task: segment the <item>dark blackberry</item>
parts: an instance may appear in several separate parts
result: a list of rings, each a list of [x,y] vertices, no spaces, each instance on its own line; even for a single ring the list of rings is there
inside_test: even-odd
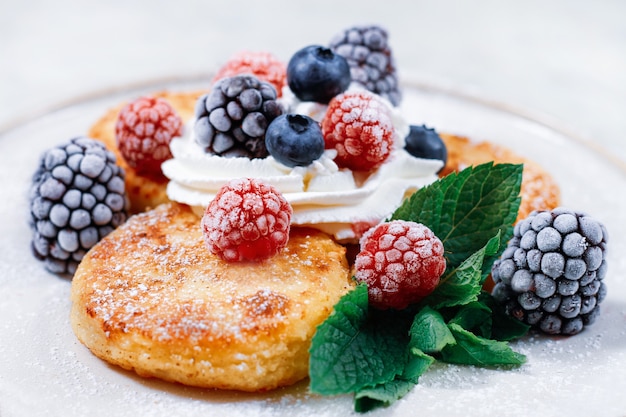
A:
[[[500,259],[495,262],[492,268],[492,276],[496,284],[493,290],[494,297],[505,306],[507,313],[546,333],[571,335],[579,332],[587,325],[592,323],[599,313],[599,306],[606,293],[606,287],[603,281],[607,271],[606,250],[608,235],[605,226],[584,213],[558,208],[551,211],[534,211],[525,219],[517,223],[514,229],[514,235]]]
[[[277,92],[271,84],[260,80],[254,76],[248,75],[238,75],[219,80],[214,85],[211,92],[199,98],[196,105],[194,133],[196,142],[204,148],[206,152],[226,157],[234,157],[263,158],[269,155],[265,145],[265,132],[270,122],[284,112],[277,100]]]
[[[126,220],[129,203],[125,192],[124,171],[117,165],[115,156],[101,142],[85,137],[78,137],[64,145],[50,149],[42,155],[39,166],[33,178],[30,196],[30,221],[33,232],[32,245],[33,252],[37,258],[43,260],[47,269],[52,272],[73,274],[85,253],[101,239]]]
[[[359,83],[369,90],[386,98],[396,107],[401,103],[401,94],[399,90],[397,72],[391,48],[388,43],[388,32],[382,27],[375,25],[367,25],[349,28],[338,34],[330,41],[330,48],[336,53],[346,58],[350,66],[352,81]]]

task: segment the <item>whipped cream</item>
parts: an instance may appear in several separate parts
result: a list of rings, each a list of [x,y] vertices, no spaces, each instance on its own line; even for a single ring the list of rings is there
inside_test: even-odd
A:
[[[359,229],[373,225],[389,216],[401,203],[406,196],[437,179],[437,173],[443,165],[442,161],[416,158],[404,151],[404,140],[410,128],[398,110],[390,105],[395,131],[394,148],[387,160],[374,172],[367,174],[339,168],[334,161],[336,150],[326,150],[322,157],[305,167],[286,167],[270,156],[262,159],[226,158],[206,153],[195,141],[193,135],[193,120],[186,125],[183,136],[172,140],[170,146],[173,158],[163,163],[162,170],[168,179],[167,194],[171,200],[190,205],[199,211],[205,208],[224,184],[234,178],[249,177],[259,178],[280,190],[293,207],[292,224],[314,227],[332,235],[339,241],[353,241],[358,238],[363,230]],[[307,114],[316,119],[323,117],[325,107],[318,104],[297,102],[292,96],[287,95],[288,102],[283,103],[289,113]]]

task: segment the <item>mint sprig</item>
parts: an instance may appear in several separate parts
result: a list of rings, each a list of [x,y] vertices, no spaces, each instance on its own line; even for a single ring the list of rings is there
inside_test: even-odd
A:
[[[439,237],[444,245],[447,267],[436,290],[421,302],[402,311],[381,311],[368,307],[367,286],[361,284],[342,297],[327,320],[318,327],[310,348],[310,387],[312,392],[327,395],[354,393],[356,411],[364,412],[376,407],[387,406],[408,393],[435,360],[449,363],[488,367],[520,366],[526,357],[513,351],[506,342],[527,333],[528,327],[509,317],[481,288],[494,260],[499,257],[511,235],[519,206],[522,165],[487,163],[449,175],[418,191],[403,203],[390,218],[424,223]]]
[[[521,199],[519,195],[521,185],[523,165],[510,164],[494,164],[490,162],[474,167],[470,167],[458,173],[452,173],[430,185],[417,191],[392,214],[391,220],[398,219],[418,222],[428,226],[444,244],[448,269],[455,268],[471,255],[482,248],[488,240],[500,232],[502,245],[502,250],[512,235],[512,226],[517,216]],[[486,262],[487,269],[483,275],[487,275],[491,264]],[[496,253],[491,256],[495,259],[501,254]]]

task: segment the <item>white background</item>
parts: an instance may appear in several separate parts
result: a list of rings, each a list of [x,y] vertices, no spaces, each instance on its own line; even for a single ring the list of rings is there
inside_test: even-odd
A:
[[[206,0],[153,1],[0,0],[0,131],[85,93],[167,76],[210,72],[234,53],[245,49],[271,51],[285,61],[300,47],[314,43],[325,44],[339,30],[357,23],[380,23],[388,28],[397,62],[404,77],[417,76],[423,80],[457,87],[548,116],[576,133],[602,145],[625,162],[626,152],[622,138],[626,130],[626,2],[622,0],[536,0],[514,1],[489,0],[397,1],[353,1],[321,0],[304,2],[271,0],[210,1]]]

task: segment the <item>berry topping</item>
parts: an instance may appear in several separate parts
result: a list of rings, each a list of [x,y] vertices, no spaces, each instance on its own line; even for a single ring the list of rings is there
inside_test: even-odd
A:
[[[492,267],[492,276],[496,284],[493,290],[494,297],[504,304],[508,313],[522,321],[546,333],[572,335],[580,332],[587,325],[592,323],[599,313],[599,305],[606,293],[606,287],[603,281],[607,270],[606,257],[607,231],[602,224],[583,213],[558,208],[551,211],[534,211],[525,219],[516,224],[514,234],[502,256]]]
[[[405,140],[405,150],[415,157],[420,158],[442,160],[445,167],[447,160],[447,149],[445,144],[442,139],[436,131],[423,125],[421,126],[411,125],[409,133]]]
[[[181,136],[183,131],[183,123],[180,117],[165,99],[150,97],[142,97],[125,106],[120,113],[115,128],[116,142],[122,156],[131,167],[135,168],[140,175],[149,176],[158,179],[164,179],[161,169],[161,164],[172,157],[169,146],[172,137]]]
[[[339,167],[347,168],[357,171],[367,171],[375,169],[383,163],[390,154],[393,146],[394,127],[389,109],[383,100],[379,96],[364,90],[357,92],[347,92],[332,99],[322,122],[322,130],[324,137],[326,149],[337,149],[337,155],[335,161]]]
[[[286,246],[289,237],[290,223],[293,210],[282,194],[274,187],[256,179],[238,179],[232,180],[222,187],[206,209],[201,223],[205,241],[210,251],[226,261],[260,261],[273,256]]]
[[[350,68],[346,60],[341,56],[336,54],[331,50],[323,46],[313,45],[297,51],[290,60],[287,67],[287,82],[293,93],[302,101],[312,101],[326,104],[334,97],[347,89],[351,81]]]
[[[369,90],[386,98],[395,106],[399,105],[401,98],[395,65],[391,50],[388,44],[388,35],[386,30],[378,26],[356,26],[348,29],[335,36],[330,43],[330,48],[339,55],[345,57],[350,67],[352,80],[362,85]]]
[[[262,81],[252,75],[238,75],[219,80],[213,87],[211,92],[199,98],[196,104],[194,132],[196,142],[204,148],[205,152],[227,157],[265,158],[268,154],[265,144],[265,132],[270,122],[283,113],[282,107],[278,103],[276,90],[270,83]]]
[[[286,64],[278,59],[272,54],[268,52],[257,52],[243,51],[230,58],[217,72],[212,81],[216,82],[223,78],[246,74],[253,75],[260,79],[273,85],[277,92],[277,96],[281,98],[282,90],[286,85]]]
[[[36,257],[44,261],[46,268],[52,272],[73,274],[85,253],[101,239],[126,220],[127,216],[128,202],[125,191],[124,172],[116,163],[115,156],[101,142],[85,137],[79,137],[62,146],[53,148],[43,154],[38,168],[33,178],[30,199],[31,227],[33,231],[32,248]]]
[[[409,305],[417,302],[432,292],[438,284],[440,278],[446,267],[443,244],[430,229],[422,224],[401,220],[395,220],[390,222],[382,223],[367,231],[360,240],[361,251],[355,259],[356,280],[368,284],[369,304],[378,309],[404,309]]]
[[[321,129],[318,123],[308,116],[295,114],[288,114],[277,117],[270,125],[267,130],[265,140],[266,146],[270,154],[279,162],[289,167],[302,166],[306,166],[320,158],[324,151],[325,144]]]

